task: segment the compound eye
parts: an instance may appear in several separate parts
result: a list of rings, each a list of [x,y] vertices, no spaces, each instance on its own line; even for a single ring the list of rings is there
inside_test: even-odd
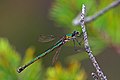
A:
[[[81,33],[77,31],[76,31],[75,35],[76,34],[77,35]]]
[[[80,34],[77,30],[76,34]]]
[[[72,37],[80,34],[79,31],[75,31],[72,33]]]

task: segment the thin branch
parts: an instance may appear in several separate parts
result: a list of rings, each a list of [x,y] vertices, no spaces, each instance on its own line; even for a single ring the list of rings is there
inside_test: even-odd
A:
[[[118,1],[115,1],[106,7],[102,10],[98,12],[92,16],[86,18],[85,22],[90,22],[94,20],[98,17],[99,17],[105,13],[106,12],[110,10],[110,9],[115,7],[119,5],[120,4],[120,0],[116,0]]]
[[[99,80],[98,76],[95,74],[97,73],[93,73],[91,74],[94,79],[95,80]]]
[[[92,62],[94,67],[95,67],[98,77],[102,80],[107,80],[106,76],[104,76],[104,75],[96,60],[92,53],[91,49],[88,42],[87,31],[86,33],[85,23],[84,25],[85,21],[84,22],[85,18],[85,12],[86,14],[85,10],[86,12],[85,5],[83,5],[82,8],[81,18],[80,18],[79,22],[81,26],[84,38],[84,44],[87,54],[88,52],[89,57]],[[93,78],[96,80],[97,80],[97,78]],[[94,74],[95,74],[95,73],[94,72]]]
[[[89,17],[85,18],[85,23],[87,23],[93,21],[104,14],[105,13],[111,9],[119,5],[120,4],[120,0],[115,1],[113,2],[103,9],[97,12],[92,16],[87,16]],[[79,25],[80,13],[79,13],[77,17],[73,20],[73,24],[75,25]]]

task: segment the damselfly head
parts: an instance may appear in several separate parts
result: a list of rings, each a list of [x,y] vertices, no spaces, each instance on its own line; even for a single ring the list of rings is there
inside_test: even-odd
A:
[[[81,33],[78,31],[73,31],[72,36],[72,37],[76,36],[75,37],[79,35]]]

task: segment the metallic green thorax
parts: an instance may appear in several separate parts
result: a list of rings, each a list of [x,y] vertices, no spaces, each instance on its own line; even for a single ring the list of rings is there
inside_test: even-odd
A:
[[[65,36],[72,37],[72,34],[68,34]]]

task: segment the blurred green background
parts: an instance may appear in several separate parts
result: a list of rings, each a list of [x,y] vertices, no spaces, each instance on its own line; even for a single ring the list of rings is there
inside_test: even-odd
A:
[[[95,71],[95,70],[89,59],[87,55],[84,51],[80,52],[78,52],[74,51],[73,44],[72,42],[66,44],[62,47],[59,58],[56,64],[52,66],[52,59],[54,55],[55,51],[52,52],[26,69],[22,73],[18,74],[16,71],[17,68],[22,65],[26,63],[34,57],[38,55],[43,52],[50,47],[59,39],[64,35],[68,33],[70,33],[75,30],[77,30],[81,31],[79,26],[74,26],[72,25],[72,21],[77,15],[81,10],[81,6],[83,2],[86,5],[87,9],[87,16],[93,15],[96,12],[102,9],[115,0],[104,0],[104,2],[101,0],[50,0],[46,1],[40,0],[0,0],[0,80],[93,80],[91,76],[91,72]],[[120,38],[119,31],[120,29],[119,24],[120,18],[119,20],[120,14],[120,6],[115,7],[117,8],[112,9],[94,21],[86,24],[86,28],[87,28],[90,45],[94,54],[100,66],[109,80],[119,80],[120,78],[119,76],[120,72]],[[53,35],[55,36],[55,40],[47,43],[43,43],[39,42],[39,37],[41,34],[46,35]]]

